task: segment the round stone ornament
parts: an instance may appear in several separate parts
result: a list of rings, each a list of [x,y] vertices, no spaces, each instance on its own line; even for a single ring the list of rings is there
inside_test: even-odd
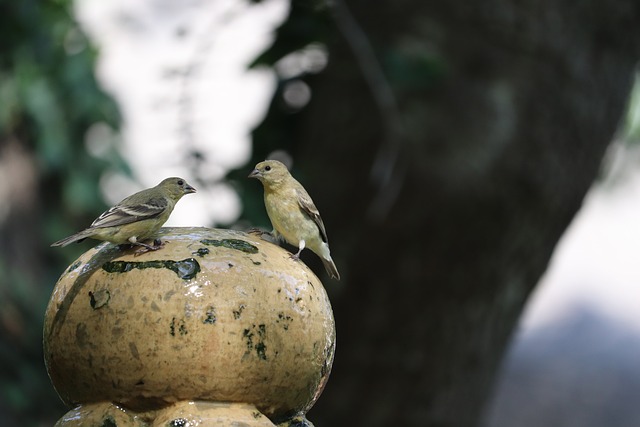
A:
[[[75,408],[58,422],[59,426],[93,425],[73,422],[90,416],[119,418],[119,425],[157,425],[154,420],[162,418],[170,425],[174,413],[185,413],[200,419],[198,426],[219,425],[226,409],[240,412],[246,425],[269,425],[304,415],[317,400],[329,376],[335,348],[335,327],[330,303],[321,282],[302,261],[291,259],[289,252],[256,236],[237,231],[205,228],[162,228],[159,237],[166,244],[161,249],[140,254],[133,248],[103,243],[87,251],[62,274],[54,289],[45,315],[44,338],[45,363],[54,387],[64,402]]]

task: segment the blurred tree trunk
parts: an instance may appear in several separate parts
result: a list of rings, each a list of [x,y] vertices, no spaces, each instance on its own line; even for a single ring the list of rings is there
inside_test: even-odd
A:
[[[329,287],[337,320],[338,342],[334,370],[326,390],[309,417],[318,426],[477,426],[504,350],[529,294],[546,268],[555,245],[579,207],[598,171],[601,160],[622,116],[639,52],[640,5],[634,1],[555,2],[492,0],[481,2],[404,1],[390,2],[348,1],[350,12],[338,2],[333,12],[344,37],[329,47],[330,63],[326,71],[309,81],[313,99],[301,116],[295,136],[300,143],[295,149],[296,166],[304,168],[304,182],[322,212],[343,281]],[[372,89],[362,78],[367,55],[348,48],[358,30],[349,19],[349,12],[365,32],[391,86],[398,109],[384,100],[384,88]],[[373,167],[380,153],[386,162],[377,173]],[[383,175],[389,171],[391,176],[385,185]],[[398,162],[391,160],[397,148]]]

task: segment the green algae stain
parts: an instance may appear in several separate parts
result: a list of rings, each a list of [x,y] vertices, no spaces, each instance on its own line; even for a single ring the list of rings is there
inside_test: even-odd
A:
[[[113,261],[102,264],[102,269],[109,273],[125,273],[135,269],[158,268],[166,268],[176,273],[178,277],[184,280],[189,280],[195,277],[201,270],[200,265],[195,258],[188,258],[180,261],[168,260],[154,260],[142,262],[124,261]]]
[[[196,255],[202,257],[209,254],[209,252],[210,252],[208,248],[200,248],[196,251],[191,253],[194,255]]]
[[[253,254],[258,253],[258,248],[250,243],[243,240],[237,239],[225,239],[219,240],[206,239],[199,241],[206,245],[221,247],[225,247],[231,249],[239,250],[243,252]]]
[[[260,324],[258,325],[252,325],[252,328],[244,329],[243,333],[243,337],[246,341],[246,345],[247,349],[245,355],[249,354],[255,350],[256,354],[260,360],[267,360],[266,352],[267,348],[265,343],[266,335],[266,328],[265,324]]]
[[[245,305],[244,304],[240,304],[238,308],[238,310],[234,310],[232,311],[234,319],[236,320],[240,319],[241,316],[244,309],[245,309]]]
[[[276,323],[282,323],[283,328],[285,331],[289,329],[290,324],[293,320],[292,316],[287,315],[283,312],[279,312],[278,315],[278,320],[276,320]]]
[[[107,416],[103,421],[100,427],[118,427],[117,424],[112,416]]]
[[[175,337],[177,333],[182,336],[188,334],[188,330],[187,330],[185,321],[182,319],[176,319],[174,316],[170,324],[170,335]]]
[[[188,420],[187,420],[184,418],[179,418],[172,420],[168,423],[167,424],[168,427],[187,427],[189,424]]]
[[[215,324],[215,323],[217,319],[215,308],[214,306],[209,306],[206,312],[206,317],[203,321],[204,324]]]

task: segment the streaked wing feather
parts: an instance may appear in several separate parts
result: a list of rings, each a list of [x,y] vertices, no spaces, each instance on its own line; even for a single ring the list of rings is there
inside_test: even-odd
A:
[[[326,243],[328,243],[328,239],[325,228],[324,224],[321,218],[318,210],[312,200],[308,194],[304,189],[298,188],[296,191],[298,202],[303,212],[307,214],[317,225],[321,235],[322,240]]]
[[[158,216],[164,212],[168,205],[167,200],[162,198],[154,198],[145,203],[128,206],[122,205],[117,205],[104,212],[90,226],[94,228],[100,228],[118,226],[128,224],[139,221],[154,218]]]

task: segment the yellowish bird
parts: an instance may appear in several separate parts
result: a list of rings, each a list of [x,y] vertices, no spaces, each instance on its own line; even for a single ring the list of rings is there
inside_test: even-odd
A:
[[[298,252],[291,256],[295,259],[299,259],[299,255],[306,246],[320,257],[329,276],[338,280],[340,276],[330,254],[326,230],[318,210],[306,190],[289,172],[285,165],[275,160],[268,160],[257,164],[248,177],[260,180],[264,188],[264,200],[267,213],[274,229],[272,233],[275,238],[280,238],[292,245],[298,247]]]
[[[153,245],[143,244],[144,240],[152,238],[160,228],[168,219],[176,204],[184,195],[196,192],[183,178],[173,177],[164,180],[156,186],[131,195],[100,215],[87,229],[53,243],[51,246],[65,246],[74,242],[80,242],[87,238],[106,241],[116,244],[129,244],[144,247],[141,252],[160,249],[163,245],[162,241]]]

